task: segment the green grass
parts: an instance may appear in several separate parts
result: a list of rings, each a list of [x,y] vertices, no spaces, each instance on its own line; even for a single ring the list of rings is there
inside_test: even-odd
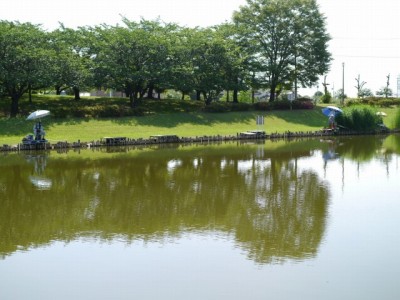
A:
[[[152,112],[143,116],[136,116],[104,119],[100,118],[57,118],[52,115],[41,120],[46,131],[46,139],[53,143],[59,141],[76,142],[74,141],[88,142],[108,136],[114,137],[119,136],[130,138],[147,138],[152,135],[163,134],[173,134],[182,137],[191,137],[209,135],[235,135],[240,132],[249,130],[260,129],[264,130],[268,133],[283,132],[315,131],[327,126],[327,118],[321,112],[321,106],[310,110],[256,111],[220,113],[208,113],[200,112],[199,105],[193,101],[180,102],[174,99],[168,104],[167,100],[147,102],[145,109]],[[26,100],[21,102],[22,117],[10,119],[5,117],[0,118],[0,145],[6,144],[11,145],[19,143],[28,134],[32,134],[34,121],[26,121],[25,119],[29,112],[38,109],[56,109],[60,106],[66,108],[91,103],[97,99],[90,99],[71,103],[72,99],[43,97],[35,98],[33,104],[29,104]],[[392,108],[378,109],[385,112],[389,115],[383,119],[388,127],[393,128],[395,119],[396,109]],[[265,126],[256,126],[256,115],[265,115]],[[111,101],[115,105],[112,99],[100,98],[99,102]],[[127,102],[127,99],[117,99],[116,102]]]
[[[55,119],[50,116],[43,119],[42,123],[46,131],[46,137],[50,142],[65,141],[73,142],[78,140],[85,141],[98,140],[103,137],[110,136],[124,136],[130,138],[147,138],[151,135],[162,134],[173,134],[188,137],[211,135],[235,135],[239,132],[257,129],[262,129],[268,132],[303,131],[318,130],[325,125],[326,119],[317,109],[308,111],[287,111],[265,112],[236,112],[219,114],[215,113],[177,113],[153,115],[140,117],[128,117],[113,119]],[[8,119],[4,118],[0,120],[0,144],[18,144],[25,135],[31,134],[34,121],[27,121],[23,118]],[[256,125],[256,115],[265,115],[265,125],[260,127]]]

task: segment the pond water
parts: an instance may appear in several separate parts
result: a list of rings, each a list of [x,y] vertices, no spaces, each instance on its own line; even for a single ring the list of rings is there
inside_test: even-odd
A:
[[[400,135],[372,137],[349,137],[267,142],[257,144],[225,143],[221,144],[180,146],[176,145],[145,148],[107,148],[64,152],[4,153],[0,155],[0,299],[400,299],[400,249]]]

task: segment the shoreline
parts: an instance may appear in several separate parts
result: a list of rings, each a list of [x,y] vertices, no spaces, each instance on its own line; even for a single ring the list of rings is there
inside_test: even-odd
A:
[[[274,133],[268,134],[263,131],[250,131],[238,133],[234,135],[223,136],[219,135],[209,136],[183,137],[179,137],[175,135],[159,135],[151,136],[147,139],[140,138],[134,139],[123,137],[106,137],[99,140],[87,142],[82,142],[79,140],[75,142],[59,141],[55,143],[51,143],[47,141],[42,141],[32,144],[28,144],[20,143],[16,145],[5,145],[0,146],[0,152],[13,152],[30,151],[49,150],[93,148],[103,147],[126,146],[136,146],[164,144],[185,144],[198,143],[200,144],[213,142],[266,140],[285,139],[312,137],[337,136],[376,135],[387,135],[399,133],[400,130],[379,131],[367,132],[341,131],[335,131],[327,129],[317,130],[319,131],[297,132],[287,131],[283,133]]]

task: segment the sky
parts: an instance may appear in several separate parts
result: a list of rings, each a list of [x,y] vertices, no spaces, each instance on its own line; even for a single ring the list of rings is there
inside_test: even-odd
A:
[[[321,12],[326,16],[327,30],[332,39],[329,44],[329,50],[332,54],[333,59],[330,71],[327,75],[326,81],[329,85],[329,90],[333,92],[342,88],[344,78],[344,91],[349,96],[356,96],[356,78],[360,75],[361,82],[366,82],[364,87],[369,89],[374,93],[386,85],[387,77],[390,73],[390,87],[397,95],[397,81],[400,74],[400,27],[397,23],[400,18],[400,0],[317,0]],[[41,24],[43,29],[52,30],[59,27],[59,21],[67,27],[90,26],[103,24],[114,25],[121,22],[122,17],[135,21],[142,19],[153,20],[159,18],[166,22],[174,22],[184,26],[193,27],[197,26],[204,27],[220,24],[231,19],[233,11],[238,10],[241,5],[246,5],[246,0],[0,0],[0,20],[27,22]],[[322,91],[323,75],[315,88],[300,90],[300,94],[312,96],[317,90]]]

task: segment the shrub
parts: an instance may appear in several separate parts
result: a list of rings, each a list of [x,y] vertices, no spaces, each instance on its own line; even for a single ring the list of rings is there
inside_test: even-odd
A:
[[[211,104],[207,105],[204,107],[204,111],[209,112],[217,113],[221,113],[230,111],[230,106],[228,103],[224,102],[216,101],[218,102],[212,102]]]
[[[314,107],[314,105],[311,99],[305,98],[299,98],[299,99],[292,102],[292,108],[295,109],[313,109]]]
[[[270,102],[270,104],[272,107],[272,109],[285,110],[287,110],[291,108],[291,102],[287,100],[283,100],[281,101],[276,101]]]
[[[354,99],[347,99],[345,102],[345,106],[350,106],[348,107],[352,106],[361,104],[360,103],[360,100],[356,99],[352,98]]]
[[[115,117],[119,117],[121,116],[121,112],[120,111],[119,106],[114,104],[114,105],[103,106],[98,112],[98,114],[93,114],[95,115],[93,116],[98,115],[98,117],[109,118]]]
[[[56,118],[65,118],[67,117],[70,110],[67,108],[58,108],[60,109],[52,110],[51,112],[52,116]]]
[[[400,105],[400,99],[398,98],[393,98],[373,97],[367,97],[365,98],[360,100],[361,105],[362,104],[366,104],[372,106],[388,107],[398,105]]]
[[[380,116],[377,116],[374,110],[368,107],[355,106],[348,109],[343,112],[343,113],[336,116],[336,120],[339,125],[344,127],[350,130],[361,131],[371,131],[376,129],[377,124],[381,123],[382,120]]]
[[[400,107],[399,107],[396,112],[395,118],[394,121],[394,128],[400,129]]]
[[[254,109],[260,111],[267,111],[272,109],[272,107],[269,102],[261,101],[263,102],[257,102],[253,104]]]
[[[327,104],[331,102],[332,97],[330,93],[329,92],[327,93],[322,96],[321,95],[321,100],[322,102]]]
[[[251,108],[252,107],[251,104],[247,103],[240,102],[238,103],[233,103],[230,105],[231,111],[249,111]]]

